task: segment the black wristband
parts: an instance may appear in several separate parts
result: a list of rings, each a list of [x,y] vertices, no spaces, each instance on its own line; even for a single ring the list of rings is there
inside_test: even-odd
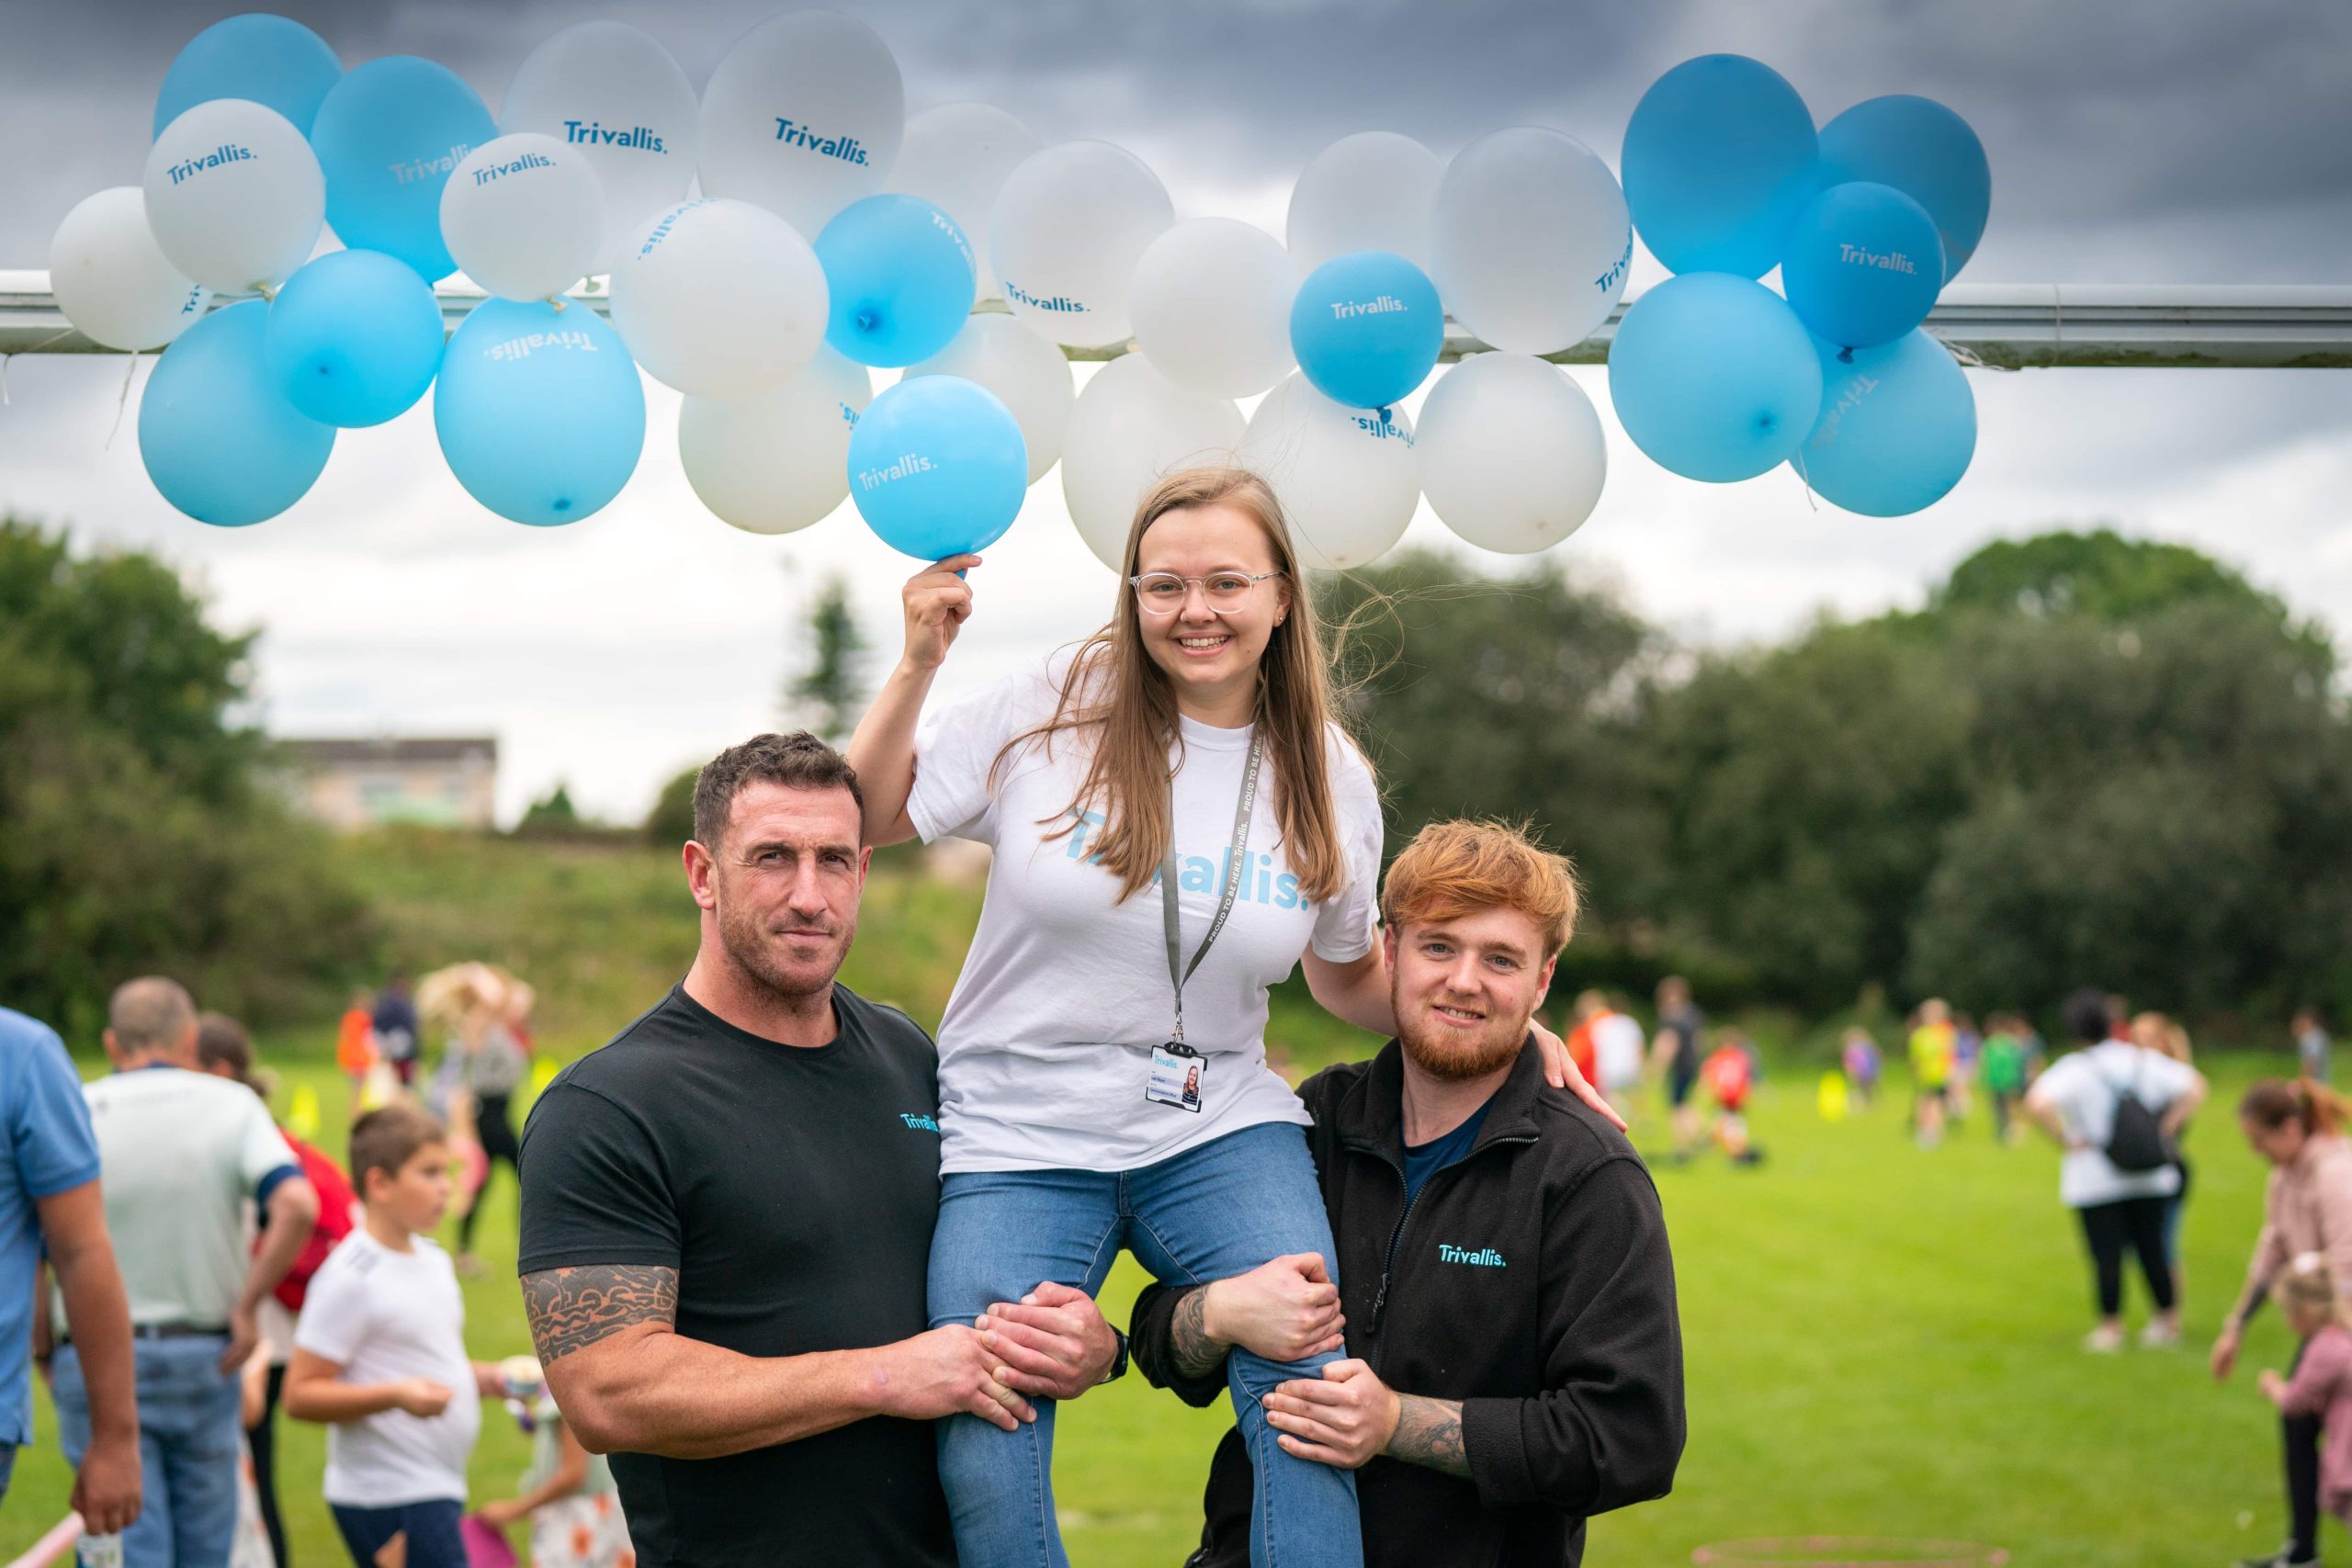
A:
[[[1114,1326],[1116,1349],[1114,1362],[1110,1370],[1096,1386],[1114,1382],[1125,1375],[1129,1369],[1129,1342],[1127,1335]]]

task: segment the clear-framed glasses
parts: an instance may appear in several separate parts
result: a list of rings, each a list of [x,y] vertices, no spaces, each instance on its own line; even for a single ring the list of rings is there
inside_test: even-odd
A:
[[[1185,605],[1190,586],[1199,584],[1212,611],[1228,612],[1241,607],[1257,583],[1284,575],[1281,570],[1252,574],[1232,570],[1213,572],[1204,577],[1186,577],[1166,572],[1143,573],[1129,579],[1143,614],[1163,615],[1176,613]]]

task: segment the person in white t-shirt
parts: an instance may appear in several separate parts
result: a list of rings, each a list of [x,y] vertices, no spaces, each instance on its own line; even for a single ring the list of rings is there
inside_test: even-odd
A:
[[[2105,994],[2086,987],[2067,999],[2064,1010],[2067,1031],[2083,1045],[2045,1070],[2027,1093],[2022,1109],[2065,1149],[2061,1165],[2060,1201],[2078,1213],[2093,1262],[2099,1320],[2084,1343],[2088,1350],[2109,1354],[2122,1348],[2121,1296],[2123,1256],[2127,1244],[2136,1252],[2155,1309],[2141,1337],[2144,1347],[2171,1347],[2180,1342],[2179,1311],[2164,1235],[2165,1201],[2179,1189],[2181,1170],[2169,1160],[2143,1168],[2121,1168],[2111,1156],[2122,1099],[2128,1094],[2156,1117],[2158,1132],[2169,1145],[2205,1097],[2207,1081],[2188,1065],[2112,1036],[2112,1019]]]
[[[296,1419],[330,1424],[323,1493],[356,1564],[369,1568],[394,1538],[404,1538],[406,1568],[467,1568],[459,1525],[467,1493],[467,1466],[481,1427],[480,1398],[503,1396],[506,1385],[497,1364],[469,1360],[463,1339],[464,1306],[451,1258],[429,1235],[447,1213],[451,1186],[447,1136],[438,1121],[413,1107],[397,1104],[368,1113],[353,1125],[349,1145],[350,1172],[365,1206],[364,1223],[337,1245],[309,1284],[283,1391],[283,1407]]]
[[[975,1324],[1020,1367],[1022,1293],[1043,1279],[1095,1292],[1123,1246],[1163,1280],[1187,1284],[1244,1272],[1281,1255],[1318,1254],[1336,1280],[1336,1256],[1302,1129],[1310,1118],[1264,1057],[1269,988],[1303,963],[1312,994],[1333,1015],[1384,1036],[1396,1032],[1388,979],[1374,932],[1384,827],[1373,773],[1337,720],[1316,617],[1278,502],[1263,480],[1240,468],[1198,468],[1172,474],[1145,497],[1129,532],[1114,617],[1086,642],[918,720],[933,678],[973,605],[970,555],[942,560],[906,585],[906,650],[847,750],[863,784],[869,843],[962,837],[994,850],[979,924],[938,1034],[943,1186],[929,1279],[931,1325]],[[1049,1483],[1052,1402],[1035,1400],[1038,1420],[1013,1432],[952,1416],[940,1431],[941,1474],[965,1568],[1064,1562]],[[1362,1562],[1352,1476],[1278,1448],[1258,1400],[1286,1376],[1315,1376],[1331,1354],[1282,1364],[1236,1353],[1229,1385],[1259,1489],[1253,1556],[1297,1568]],[[1555,1083],[1584,1089],[1555,1036],[1544,1035]]]

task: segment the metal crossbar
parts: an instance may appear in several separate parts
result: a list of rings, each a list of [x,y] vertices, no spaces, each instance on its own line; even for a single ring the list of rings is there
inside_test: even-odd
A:
[[[1963,284],[1946,288],[1925,327],[1966,363],[2007,370],[2052,367],[2164,367],[2352,368],[2352,288],[2338,286],[2194,286]],[[0,355],[112,353],[83,337],[58,310],[46,271],[0,271]],[[1588,339],[1548,358],[1562,364],[1602,365],[1625,306]],[[451,329],[485,296],[469,283],[448,282],[435,288]],[[1458,324],[1450,324],[1442,357],[1449,361],[1488,348]],[[1101,361],[1116,358],[1132,345],[1067,349],[1070,360]],[[593,279],[571,302],[604,313],[608,304]],[[1001,312],[1002,303],[989,299],[976,309]]]

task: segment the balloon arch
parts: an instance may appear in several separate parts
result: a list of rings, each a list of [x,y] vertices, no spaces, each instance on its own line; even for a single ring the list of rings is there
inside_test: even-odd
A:
[[[1973,454],[1974,400],[1955,357],[1920,326],[1984,233],[1990,182],[1984,148],[1958,115],[1917,96],[1872,98],[1822,124],[1770,67],[1735,54],[1690,59],[1651,85],[1628,122],[1618,168],[1556,130],[1505,127],[1443,158],[1403,135],[1366,131],[1318,152],[1294,186],[1284,242],[1224,217],[1179,220],[1161,181],[1132,152],[1095,140],[1046,144],[1003,109],[965,102],[907,116],[898,64],[863,22],[817,9],[776,16],[737,41],[700,93],[656,39],[615,21],[568,27],[523,62],[494,117],[462,79],[432,61],[396,55],[345,69],[323,39],[283,17],[237,16],[197,35],[164,78],[142,181],[82,201],[51,242],[56,304],[91,341],[120,350],[164,349],[139,410],[140,450],[159,493],[191,518],[232,526],[273,517],[309,491],[343,430],[386,423],[434,389],[435,427],[450,470],[485,508],[526,525],[571,524],[605,506],[635,470],[647,419],[639,370],[682,393],[679,452],[695,494],[723,522],[763,535],[805,528],[850,499],[885,543],[928,559],[992,543],[1056,463],[1080,536],[1114,566],[1138,494],[1173,465],[1228,454],[1269,476],[1314,567],[1361,566],[1397,541],[1422,497],[1454,533],[1487,550],[1532,553],[1564,540],[1592,513],[1606,479],[1601,420],[1585,392],[1553,363],[1619,312],[1637,235],[1674,276],[1623,308],[1607,352],[1611,400],[1628,435],[1647,457],[1690,479],[1728,483],[1788,464],[1825,500],[1871,516],[1915,513],[1951,491]],[[1438,376],[1415,424],[1398,405],[1440,367],[1452,318],[1484,347]],[[462,270],[488,296],[449,333],[433,285]],[[1077,393],[1068,357],[1125,346]],[[572,295],[605,292],[609,320]],[[872,369],[903,372],[877,395]]]

